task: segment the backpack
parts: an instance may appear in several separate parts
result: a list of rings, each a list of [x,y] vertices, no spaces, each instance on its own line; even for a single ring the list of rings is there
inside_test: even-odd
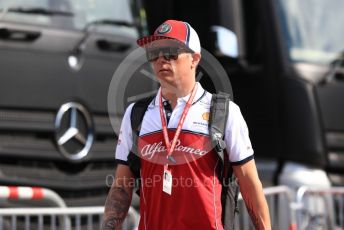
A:
[[[213,94],[211,103],[209,123],[209,134],[212,145],[220,159],[220,166],[218,172],[218,177],[222,185],[221,201],[222,209],[222,222],[225,230],[230,230],[234,229],[234,221],[236,213],[238,213],[238,203],[237,205],[239,191],[239,187],[233,173],[233,170],[230,164],[225,148],[224,135],[229,107],[230,95],[223,93],[219,93],[217,94]],[[131,124],[133,132],[133,146],[131,151],[128,156],[128,165],[137,180],[140,178],[140,164],[141,166],[140,158],[135,153],[137,150],[137,143],[142,121],[148,106],[150,104],[154,97],[145,98],[136,102],[132,108],[131,117]],[[139,195],[139,188],[136,193]]]

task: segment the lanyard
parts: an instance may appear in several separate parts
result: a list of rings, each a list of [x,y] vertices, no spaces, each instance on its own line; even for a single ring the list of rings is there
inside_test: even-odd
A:
[[[164,139],[167,151],[167,159],[173,161],[171,157],[172,154],[174,150],[176,143],[181,131],[184,122],[187,114],[194,98],[197,90],[197,84],[195,84],[195,86],[192,91],[190,96],[185,106],[176,130],[172,143],[170,143],[167,130],[166,118],[165,118],[163,109],[162,104],[162,93],[160,93],[160,107],[159,105],[160,110],[160,114],[162,125]],[[165,170],[167,169],[168,165],[169,164],[165,165]]]

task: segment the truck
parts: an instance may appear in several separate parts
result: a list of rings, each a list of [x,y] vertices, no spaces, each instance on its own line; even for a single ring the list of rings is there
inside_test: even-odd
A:
[[[173,18],[189,22],[199,34],[202,47],[214,55],[220,62],[229,76],[233,91],[234,102],[238,104],[248,125],[260,176],[265,186],[277,184],[284,184],[295,188],[304,185],[328,186],[344,186],[344,58],[343,53],[344,47],[343,34],[344,17],[342,13],[344,2],[337,0],[324,1],[268,0],[259,0],[255,1],[243,0],[179,1],[145,1],[148,24],[153,29],[168,18]],[[201,82],[209,91],[213,90],[208,78],[204,77]],[[231,52],[227,49],[233,45],[237,52]]]
[[[104,204],[108,189],[107,177],[113,175],[115,167],[114,160],[114,153],[117,137],[110,123],[107,104],[108,89],[115,70],[123,60],[136,46],[136,39],[145,34],[146,26],[140,0],[73,1],[69,0],[0,0],[0,186],[29,186],[49,188],[57,193],[68,206],[99,206]],[[0,202],[0,207],[30,205],[6,200]]]

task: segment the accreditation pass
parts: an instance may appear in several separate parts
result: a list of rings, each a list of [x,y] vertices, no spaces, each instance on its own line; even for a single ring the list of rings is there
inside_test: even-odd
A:
[[[168,170],[164,170],[163,177],[163,192],[167,193],[167,194],[171,195],[172,191],[172,175],[170,171]]]

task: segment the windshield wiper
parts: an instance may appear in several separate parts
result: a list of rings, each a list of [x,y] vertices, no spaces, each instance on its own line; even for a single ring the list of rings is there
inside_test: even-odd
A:
[[[136,27],[138,26],[133,23],[129,23],[128,21],[119,20],[107,19],[99,19],[87,23],[85,27],[84,27],[86,31],[90,26],[95,25],[108,25],[119,26],[132,27]]]
[[[74,13],[70,12],[54,10],[44,8],[40,7],[30,7],[26,8],[22,7],[11,7],[9,8],[1,9],[1,11],[10,12],[20,13],[25,14],[34,14],[51,16],[56,15],[66,16],[70,17],[74,16]]]

